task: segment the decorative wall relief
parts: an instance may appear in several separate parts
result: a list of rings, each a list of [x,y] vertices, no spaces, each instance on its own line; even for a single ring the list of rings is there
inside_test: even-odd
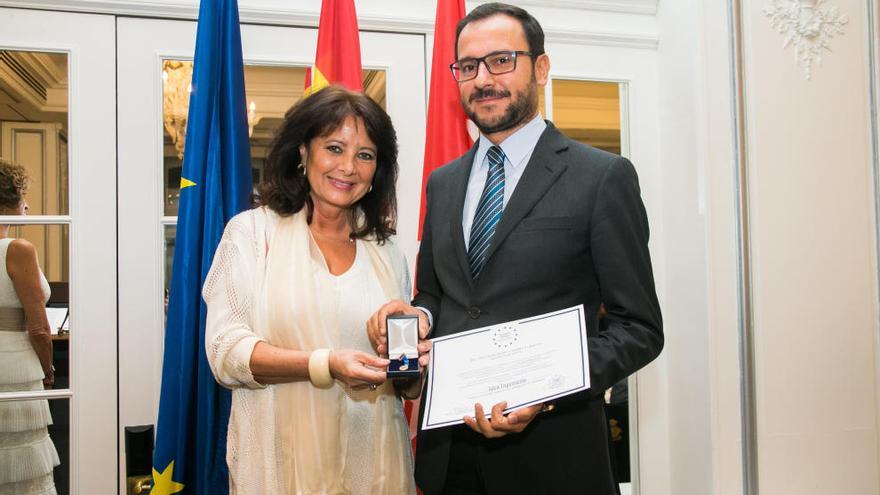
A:
[[[811,71],[814,63],[821,63],[823,51],[831,52],[830,43],[835,35],[840,35],[844,33],[843,26],[848,23],[848,16],[840,13],[837,7],[822,7],[826,0],[772,0],[771,6],[766,7],[763,11],[770,20],[771,27],[786,37],[782,48],[794,45],[796,63],[803,68],[806,80],[811,80]]]

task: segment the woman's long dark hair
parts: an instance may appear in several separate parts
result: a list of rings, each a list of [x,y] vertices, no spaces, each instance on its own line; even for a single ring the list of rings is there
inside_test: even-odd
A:
[[[396,134],[389,116],[379,105],[365,95],[336,86],[329,86],[300,101],[288,110],[269,147],[266,159],[264,177],[258,188],[258,203],[267,206],[283,217],[299,212],[304,206],[308,206],[309,222],[313,208],[307,176],[298,167],[301,162],[300,145],[307,146],[313,138],[326,136],[338,129],[347,117],[356,117],[363,120],[367,133],[377,148],[377,162],[371,190],[353,205],[351,218],[352,238],[372,237],[381,243],[396,232],[396,183],[398,170],[397,157],[398,152]],[[363,215],[361,222],[354,222],[360,211]]]

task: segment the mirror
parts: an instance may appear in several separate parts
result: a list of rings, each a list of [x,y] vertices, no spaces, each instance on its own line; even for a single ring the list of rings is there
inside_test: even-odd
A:
[[[9,286],[0,299],[0,390],[6,396],[0,399],[0,444],[14,462],[0,467],[0,492],[5,493],[69,493],[70,400],[66,398],[15,400],[15,393],[69,389],[69,221],[48,219],[48,223],[37,225],[2,225],[5,239],[25,239],[34,246],[39,267],[47,280],[51,294],[47,302],[46,314],[51,336],[33,337],[24,327],[24,314],[21,308],[21,295],[6,270],[0,282]],[[69,215],[68,140],[68,55],[63,53],[0,50],[0,158],[22,169],[9,168],[0,178],[0,201],[7,197],[14,201],[23,196],[29,217]],[[4,214],[18,214],[14,205],[3,204]],[[9,241],[0,241],[5,263]],[[23,191],[20,170],[28,178],[28,188]],[[54,377],[46,377],[45,370],[54,365]],[[44,292],[36,294],[37,299],[45,297]]]
[[[554,125],[567,136],[584,144],[616,154],[621,154],[622,146],[621,117],[621,84],[616,82],[606,82],[558,79],[552,79],[551,106]],[[623,494],[632,494],[631,453],[636,451],[637,435],[630,429],[636,427],[635,422],[630,423],[630,418],[635,416],[635,406],[630,404],[629,385],[633,378],[622,380],[605,392],[605,411],[608,423],[609,449],[613,472]],[[546,115],[546,103],[542,92],[540,104],[541,111]]]

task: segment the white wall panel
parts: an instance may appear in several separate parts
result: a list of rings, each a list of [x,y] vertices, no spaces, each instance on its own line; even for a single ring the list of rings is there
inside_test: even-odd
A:
[[[702,76],[703,96],[702,111],[698,117],[701,121],[704,151],[701,157],[704,161],[706,202],[707,283],[710,379],[711,451],[713,474],[712,493],[718,495],[742,495],[742,447],[740,387],[738,341],[736,199],[732,134],[733,111],[731,101],[730,44],[726,2],[712,2],[704,5],[701,12]]]
[[[756,396],[758,417],[759,485],[762,493],[878,493],[876,405],[875,340],[877,332],[872,183],[870,155],[864,2],[856,0],[834,0],[820,6],[823,10],[835,5],[850,16],[844,33],[831,40],[832,52],[823,54],[823,63],[814,67],[810,82],[796,64],[792,46],[783,50],[783,37],[772,29],[763,10],[768,2],[753,0],[744,2],[746,88],[754,297]]]
[[[668,386],[667,395],[669,430],[668,455],[670,493],[699,495],[709,493],[712,485],[712,456],[692,454],[711,451],[710,418],[709,332],[707,323],[706,262],[706,226],[704,189],[703,126],[700,117],[703,88],[698,70],[701,60],[699,11],[689,2],[669,2],[661,5],[658,14],[661,38],[657,62],[660,93],[658,104],[661,170],[660,187],[662,198],[664,265],[663,309],[666,340],[665,357]]]

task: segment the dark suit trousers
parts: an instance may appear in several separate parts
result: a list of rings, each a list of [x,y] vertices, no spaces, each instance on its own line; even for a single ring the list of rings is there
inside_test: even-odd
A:
[[[464,425],[453,427],[446,481],[442,495],[487,495],[480,462],[480,442],[481,437]]]
[[[432,442],[423,436],[427,433],[440,433],[443,429],[422,431],[420,440],[427,440],[426,445],[419,444],[417,481],[426,495],[513,495],[560,494],[614,495],[617,488],[613,481],[607,447],[607,431],[603,400],[599,397],[591,398],[582,393],[558,400],[556,411],[538,415],[524,432],[494,439],[486,439],[463,426],[450,427],[448,458],[439,458],[440,452],[424,449]],[[443,477],[431,480],[421,476],[418,471],[441,467],[447,462]]]

